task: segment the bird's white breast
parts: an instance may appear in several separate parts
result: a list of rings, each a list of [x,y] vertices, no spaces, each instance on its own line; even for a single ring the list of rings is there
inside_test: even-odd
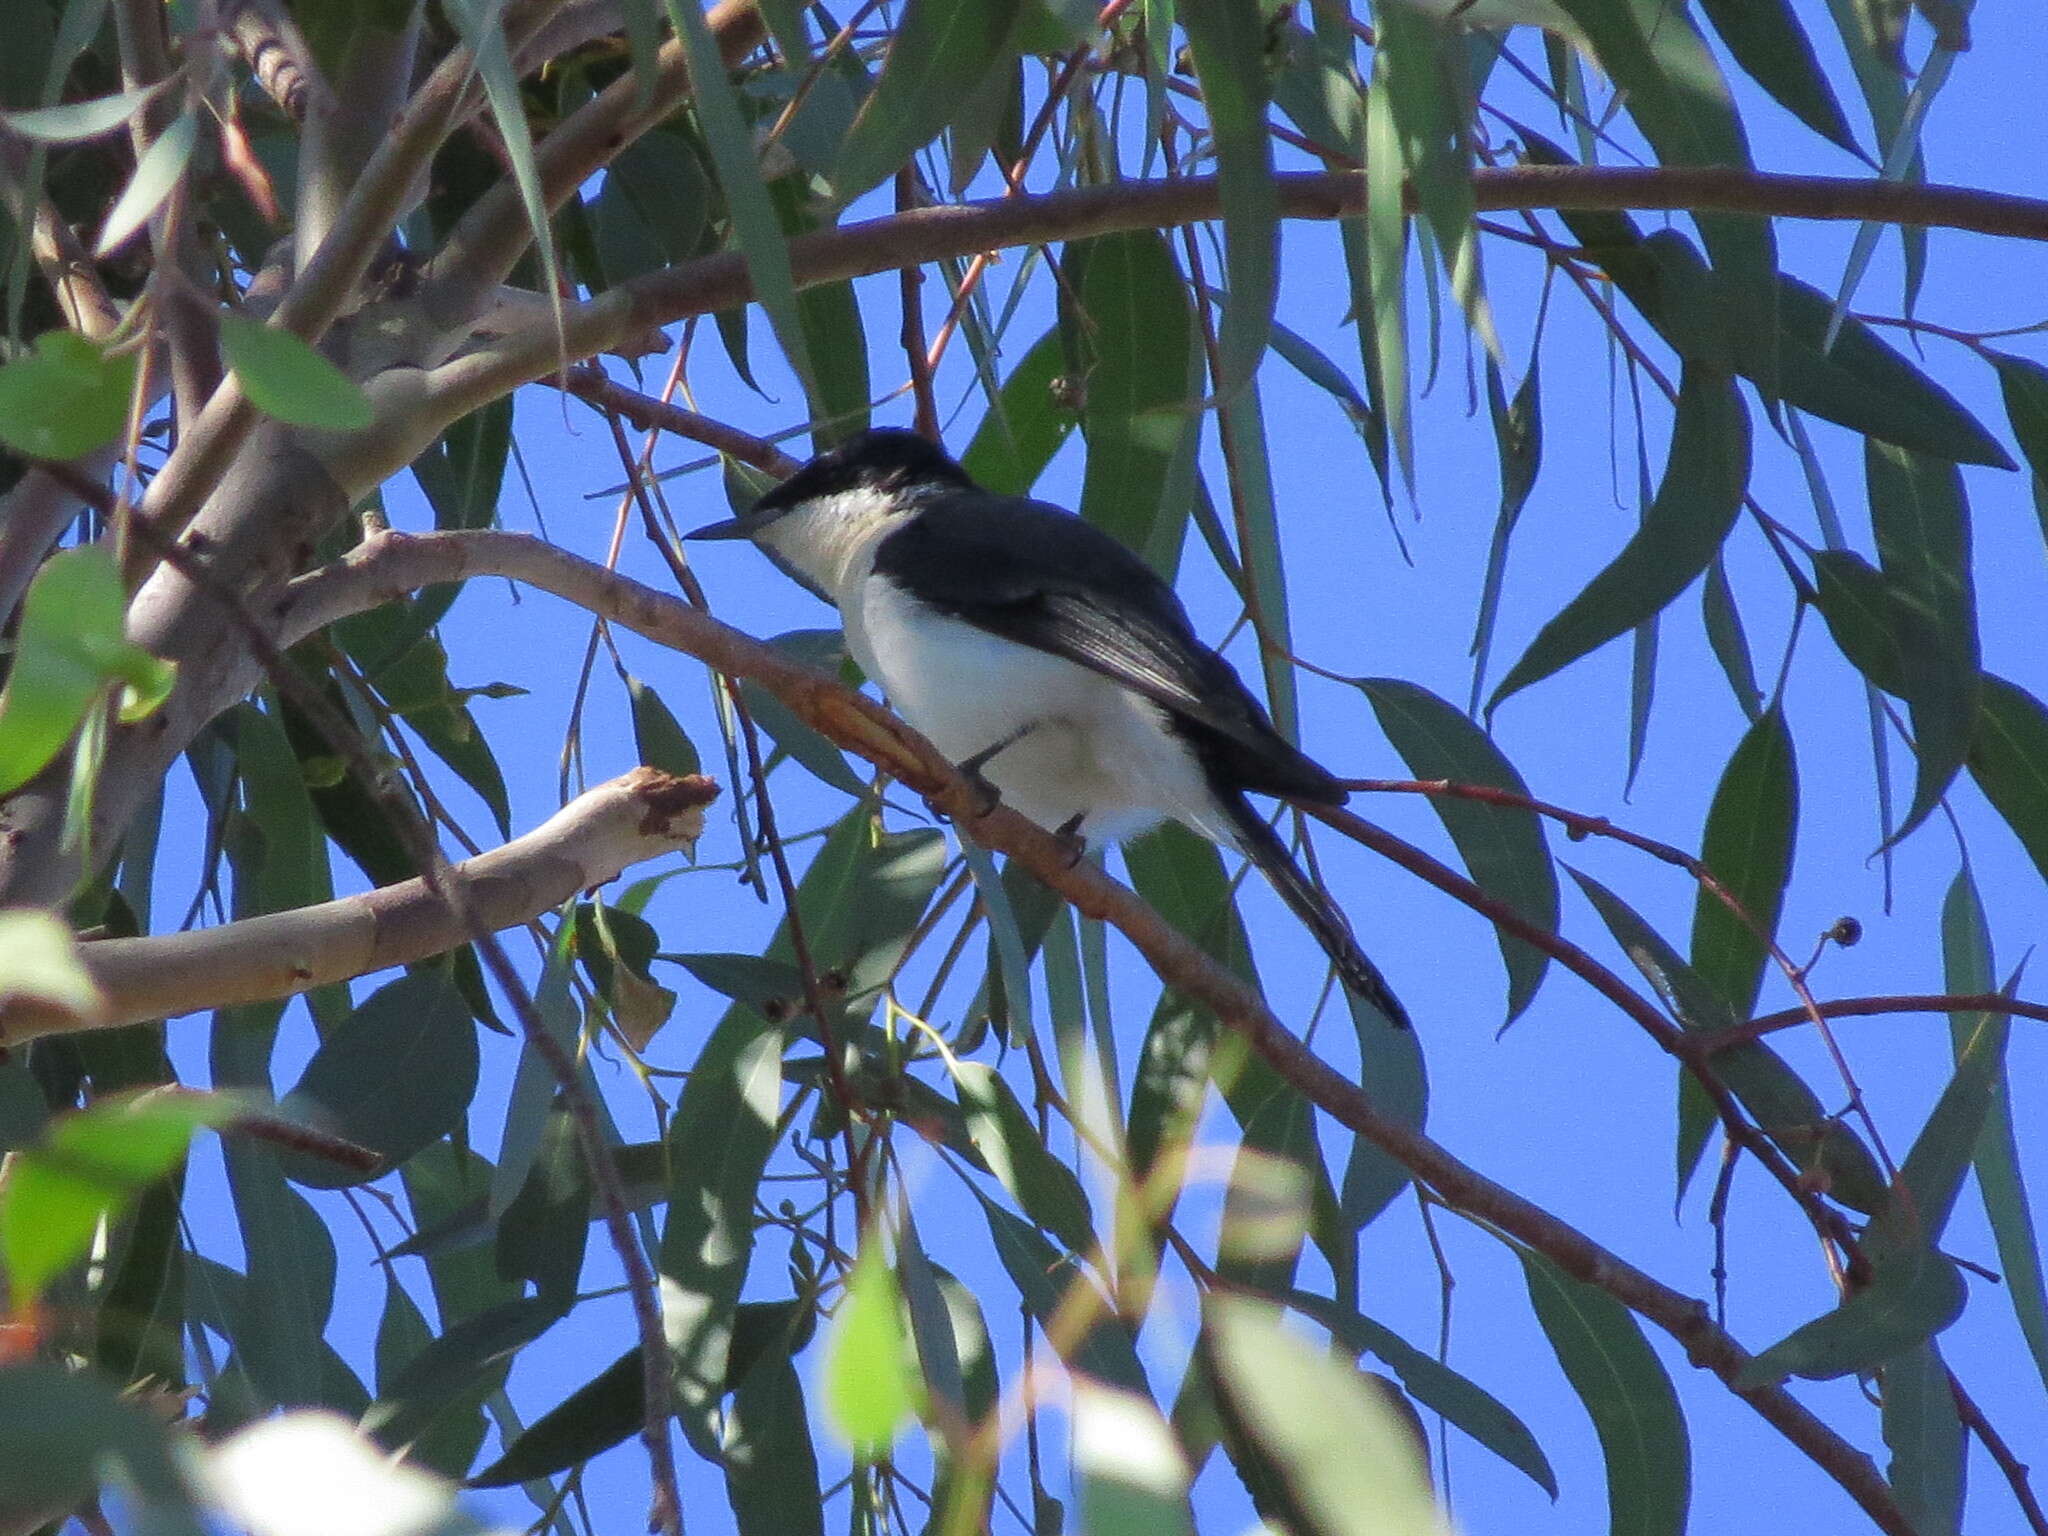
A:
[[[1213,797],[1187,746],[1167,730],[1162,710],[1116,682],[1066,659],[1011,641],[932,610],[889,581],[862,572],[839,595],[850,650],[902,715],[956,763],[984,751],[1029,722],[1033,729],[990,759],[982,771],[1011,807],[1050,830],[1082,816],[1081,833],[1092,843],[1122,841],[1171,816],[1230,842],[1230,830],[1212,814]]]

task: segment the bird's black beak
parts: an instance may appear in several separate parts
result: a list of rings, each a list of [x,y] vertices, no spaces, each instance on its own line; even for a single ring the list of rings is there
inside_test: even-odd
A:
[[[689,531],[682,535],[684,539],[694,541],[727,540],[751,537],[764,520],[750,515],[728,519],[710,524]]]

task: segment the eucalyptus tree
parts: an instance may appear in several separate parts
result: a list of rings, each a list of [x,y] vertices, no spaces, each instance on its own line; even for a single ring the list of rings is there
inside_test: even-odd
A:
[[[2048,736],[2034,504],[2048,527],[2048,369],[2029,355],[2048,203],[1984,189],[2024,163],[1983,133],[1960,186],[1927,173],[1959,96],[2024,145],[2029,40],[1984,49],[1960,0],[1560,0],[1548,7],[1158,0],[903,0],[837,12],[786,0],[16,0],[0,50],[7,332],[0,378],[0,1041],[1,1511],[9,1525],[270,1522],[332,1481],[444,1513],[452,1481],[550,1528],[977,1528],[1415,1530],[1563,1521],[1671,1533],[1795,1491],[1836,1528],[1931,1533],[1979,1520],[2048,1530],[2017,1444],[2048,1392],[2048,1314],[2018,1135],[2042,1106],[2005,1073],[2010,1021],[2048,1018],[1995,963],[2048,908]],[[945,438],[985,487],[1064,501],[1177,579],[1286,731],[1352,771],[1353,807],[1289,806],[1283,818],[1411,1004],[1413,1035],[1335,990],[1300,933],[1211,846],[1173,826],[1094,859],[984,796],[868,692],[819,618],[771,635],[777,575],[694,567],[675,534],[876,419]],[[564,504],[561,486],[611,498],[608,524]],[[1499,466],[1471,519],[1471,458]]]

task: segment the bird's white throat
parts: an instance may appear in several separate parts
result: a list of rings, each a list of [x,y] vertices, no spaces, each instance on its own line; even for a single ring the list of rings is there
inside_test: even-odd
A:
[[[879,489],[860,488],[812,498],[771,521],[756,537],[758,543],[809,586],[844,608],[849,585],[865,577],[872,564],[874,549],[881,539],[917,515],[918,505]]]

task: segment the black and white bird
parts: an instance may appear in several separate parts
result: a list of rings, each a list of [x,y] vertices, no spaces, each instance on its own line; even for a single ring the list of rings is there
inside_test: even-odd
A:
[[[1197,637],[1178,598],[1153,570],[1113,537],[1055,505],[984,491],[942,450],[910,431],[880,429],[859,433],[810,461],[739,517],[695,530],[690,539],[750,539],[786,574],[839,609],[851,654],[903,717],[966,771],[979,772],[1007,804],[1038,824],[1097,843],[1124,841],[1171,817],[1258,866],[1327,952],[1342,982],[1404,1029],[1409,1019],[1343,917],[1246,798],[1247,791],[1331,806],[1348,797],[1334,777],[1284,739],[1230,664]]]

